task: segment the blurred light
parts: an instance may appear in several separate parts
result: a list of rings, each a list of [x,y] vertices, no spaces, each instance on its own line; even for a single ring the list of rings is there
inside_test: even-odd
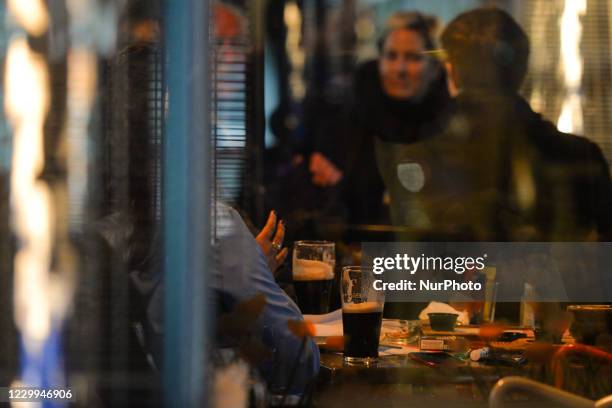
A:
[[[579,18],[586,13],[586,0],[565,0],[565,7],[560,22],[561,48],[561,61],[564,77],[564,82],[566,89],[566,94],[558,121],[557,126],[560,131],[570,133],[582,133],[583,129],[583,121],[581,97],[580,92],[583,69],[583,59],[580,52],[580,43],[582,32],[582,26]]]
[[[366,61],[372,59],[376,59],[378,56],[378,51],[375,40],[376,34],[376,27],[374,22],[375,18],[371,13],[363,12],[356,19],[354,30],[356,37],[356,61]]]
[[[117,6],[118,2],[114,1],[82,0],[66,0],[66,5],[70,19],[70,30],[72,47],[77,47],[81,46],[96,50],[102,54],[109,56],[114,52],[116,42],[118,18]]]
[[[355,25],[355,32],[357,36],[360,41],[365,41],[370,39],[374,37],[375,33],[375,27],[373,21],[367,15],[367,18],[362,18],[364,17],[358,19]]]
[[[303,79],[303,72],[305,61],[305,53],[301,46],[302,22],[301,13],[299,8],[295,2],[286,2],[284,10],[284,21],[287,27],[286,49],[290,63],[292,68],[290,72],[289,83],[292,95],[295,100],[301,100],[305,94],[305,87]]]
[[[44,3],[42,0],[8,0],[8,8],[18,23],[30,34],[36,36],[40,36],[47,30],[49,23],[49,19],[48,12]]]
[[[44,59],[31,51],[25,38],[17,37],[10,41],[7,57],[5,79],[6,98],[5,111],[14,128],[13,141],[13,155],[11,177],[11,221],[19,243],[15,261],[14,298],[15,306],[15,322],[21,332],[24,346],[31,353],[38,353],[50,331],[51,323],[51,309],[49,295],[49,270],[51,263],[51,238],[53,234],[53,213],[50,193],[46,184],[38,179],[44,165],[43,128],[45,116],[49,107],[49,83]]]
[[[527,161],[522,158],[516,158],[513,162],[515,186],[517,195],[518,205],[522,210],[532,209],[535,203],[536,195],[536,190],[535,183],[531,167]]]
[[[50,107],[50,83],[45,55],[32,52],[26,37],[16,36],[11,39],[7,52],[4,82],[6,92],[5,110],[13,130],[13,150],[10,187],[11,223],[18,243],[14,263],[14,298],[15,322],[21,334],[21,381],[29,386],[63,386],[65,381],[62,357],[62,328],[72,303],[72,298],[76,285],[76,254],[69,241],[69,222],[80,224],[82,220],[88,179],[88,128],[97,88],[97,51],[109,53],[113,50],[115,41],[116,9],[113,4],[101,5],[97,0],[66,0],[71,23],[70,29],[72,49],[67,56],[68,69],[65,130],[57,150],[45,152],[44,123]],[[47,11],[42,0],[9,0],[9,7],[17,22],[31,35],[44,35],[49,24]],[[67,163],[67,183],[61,178],[51,185],[41,176],[45,165],[45,153]],[[58,50],[50,49],[50,54]]]
[[[71,51],[68,56],[68,91],[67,106],[68,110],[66,127],[67,131],[68,160],[68,190],[70,222],[74,226],[82,223],[84,203],[88,181],[88,171],[87,167],[88,157],[88,128],[90,120],[90,114],[96,93],[97,71],[97,60],[96,55],[82,47]]]
[[[545,104],[544,98],[540,89],[535,87],[531,94],[530,99],[530,104],[535,112],[539,112],[543,111],[545,108],[544,102]]]

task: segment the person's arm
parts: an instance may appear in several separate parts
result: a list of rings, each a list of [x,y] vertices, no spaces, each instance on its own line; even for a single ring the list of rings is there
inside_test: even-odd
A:
[[[343,176],[343,172],[329,159],[319,152],[315,152],[310,156],[309,167],[312,177],[313,184],[322,187],[336,186],[340,182]]]
[[[288,325],[289,320],[303,321],[303,317],[298,307],[276,283],[262,255],[256,261],[256,272],[252,277],[252,292],[263,294],[266,298],[266,305],[259,319],[259,324],[262,329],[263,342],[273,349],[274,358],[261,367],[263,375],[276,387],[280,389],[288,387],[291,380],[291,393],[301,393],[317,374],[319,370],[319,350],[312,338],[300,339],[291,332]],[[296,366],[294,377],[290,378],[294,366]]]
[[[291,332],[287,324],[291,320],[303,320],[302,314],[297,306],[278,285],[258,244],[236,211],[230,208],[232,230],[230,234],[220,239],[218,245],[218,260],[224,290],[230,293],[240,301],[248,299],[258,294],[263,294],[266,299],[266,305],[256,323],[255,327],[263,342],[273,353],[274,357],[259,367],[263,375],[272,386],[280,388],[287,385],[292,368],[299,355],[299,361],[291,389],[292,393],[300,393],[317,374],[319,369],[319,353],[318,348],[312,338],[307,338],[302,350],[302,340]],[[240,285],[233,284],[240,281],[244,283]]]

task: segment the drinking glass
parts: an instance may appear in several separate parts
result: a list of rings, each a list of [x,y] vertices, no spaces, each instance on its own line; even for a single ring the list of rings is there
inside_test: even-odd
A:
[[[299,306],[303,314],[323,314],[329,312],[330,298],[334,278],[335,256],[335,243],[327,241],[296,241],[294,245],[293,258],[293,280]]]
[[[344,336],[344,359],[347,363],[356,364],[371,364],[377,360],[385,295],[384,291],[379,291],[373,288],[374,281],[381,278],[374,274],[372,269],[359,266],[348,266],[343,268],[341,285],[342,299],[342,316]]]

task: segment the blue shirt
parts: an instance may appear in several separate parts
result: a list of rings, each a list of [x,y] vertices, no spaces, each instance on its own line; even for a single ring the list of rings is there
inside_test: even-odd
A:
[[[302,351],[302,340],[294,335],[287,326],[288,320],[304,320],[298,307],[278,285],[258,244],[240,216],[234,209],[218,202],[216,209],[217,239],[213,246],[215,256],[214,281],[212,286],[223,293],[229,294],[239,302],[249,299],[258,294],[263,294],[266,299],[266,305],[255,323],[255,330],[263,342],[273,354],[273,358],[259,367],[262,374],[272,388],[280,389],[286,386],[294,364],[299,356],[299,363],[295,374],[291,392],[302,392],[305,387],[318,373],[320,356],[318,348],[312,338],[307,338]]]
[[[253,325],[255,334],[274,356],[259,366],[259,370],[273,391],[284,393],[283,389],[287,386],[293,366],[300,355],[290,393],[301,393],[318,372],[320,359],[318,347],[311,338],[307,338],[302,349],[302,339],[295,336],[286,325],[289,320],[303,320],[302,314],[297,306],[277,284],[267,264],[265,257],[255,239],[238,213],[230,207],[218,202],[215,208],[216,236],[212,244],[213,263],[210,286],[213,299],[209,299],[208,304],[213,308],[220,303],[227,308],[260,294],[265,296],[266,304],[260,315]],[[151,347],[155,356],[159,357],[159,349],[163,335],[164,297],[165,285],[160,276],[136,271],[132,274],[132,280],[141,294],[150,298],[147,308],[147,322],[149,329]]]

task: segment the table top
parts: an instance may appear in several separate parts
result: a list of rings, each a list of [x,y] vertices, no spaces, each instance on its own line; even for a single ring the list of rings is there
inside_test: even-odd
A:
[[[336,384],[346,382],[362,382],[383,384],[420,383],[427,384],[446,383],[467,383],[476,381],[495,381],[503,376],[512,375],[519,375],[522,371],[523,367],[504,366],[452,359],[437,367],[433,368],[412,360],[408,355],[393,355],[379,357],[378,361],[372,365],[367,366],[361,365],[347,365],[344,361],[342,353],[322,351],[321,356],[321,369],[318,380],[325,384]]]

